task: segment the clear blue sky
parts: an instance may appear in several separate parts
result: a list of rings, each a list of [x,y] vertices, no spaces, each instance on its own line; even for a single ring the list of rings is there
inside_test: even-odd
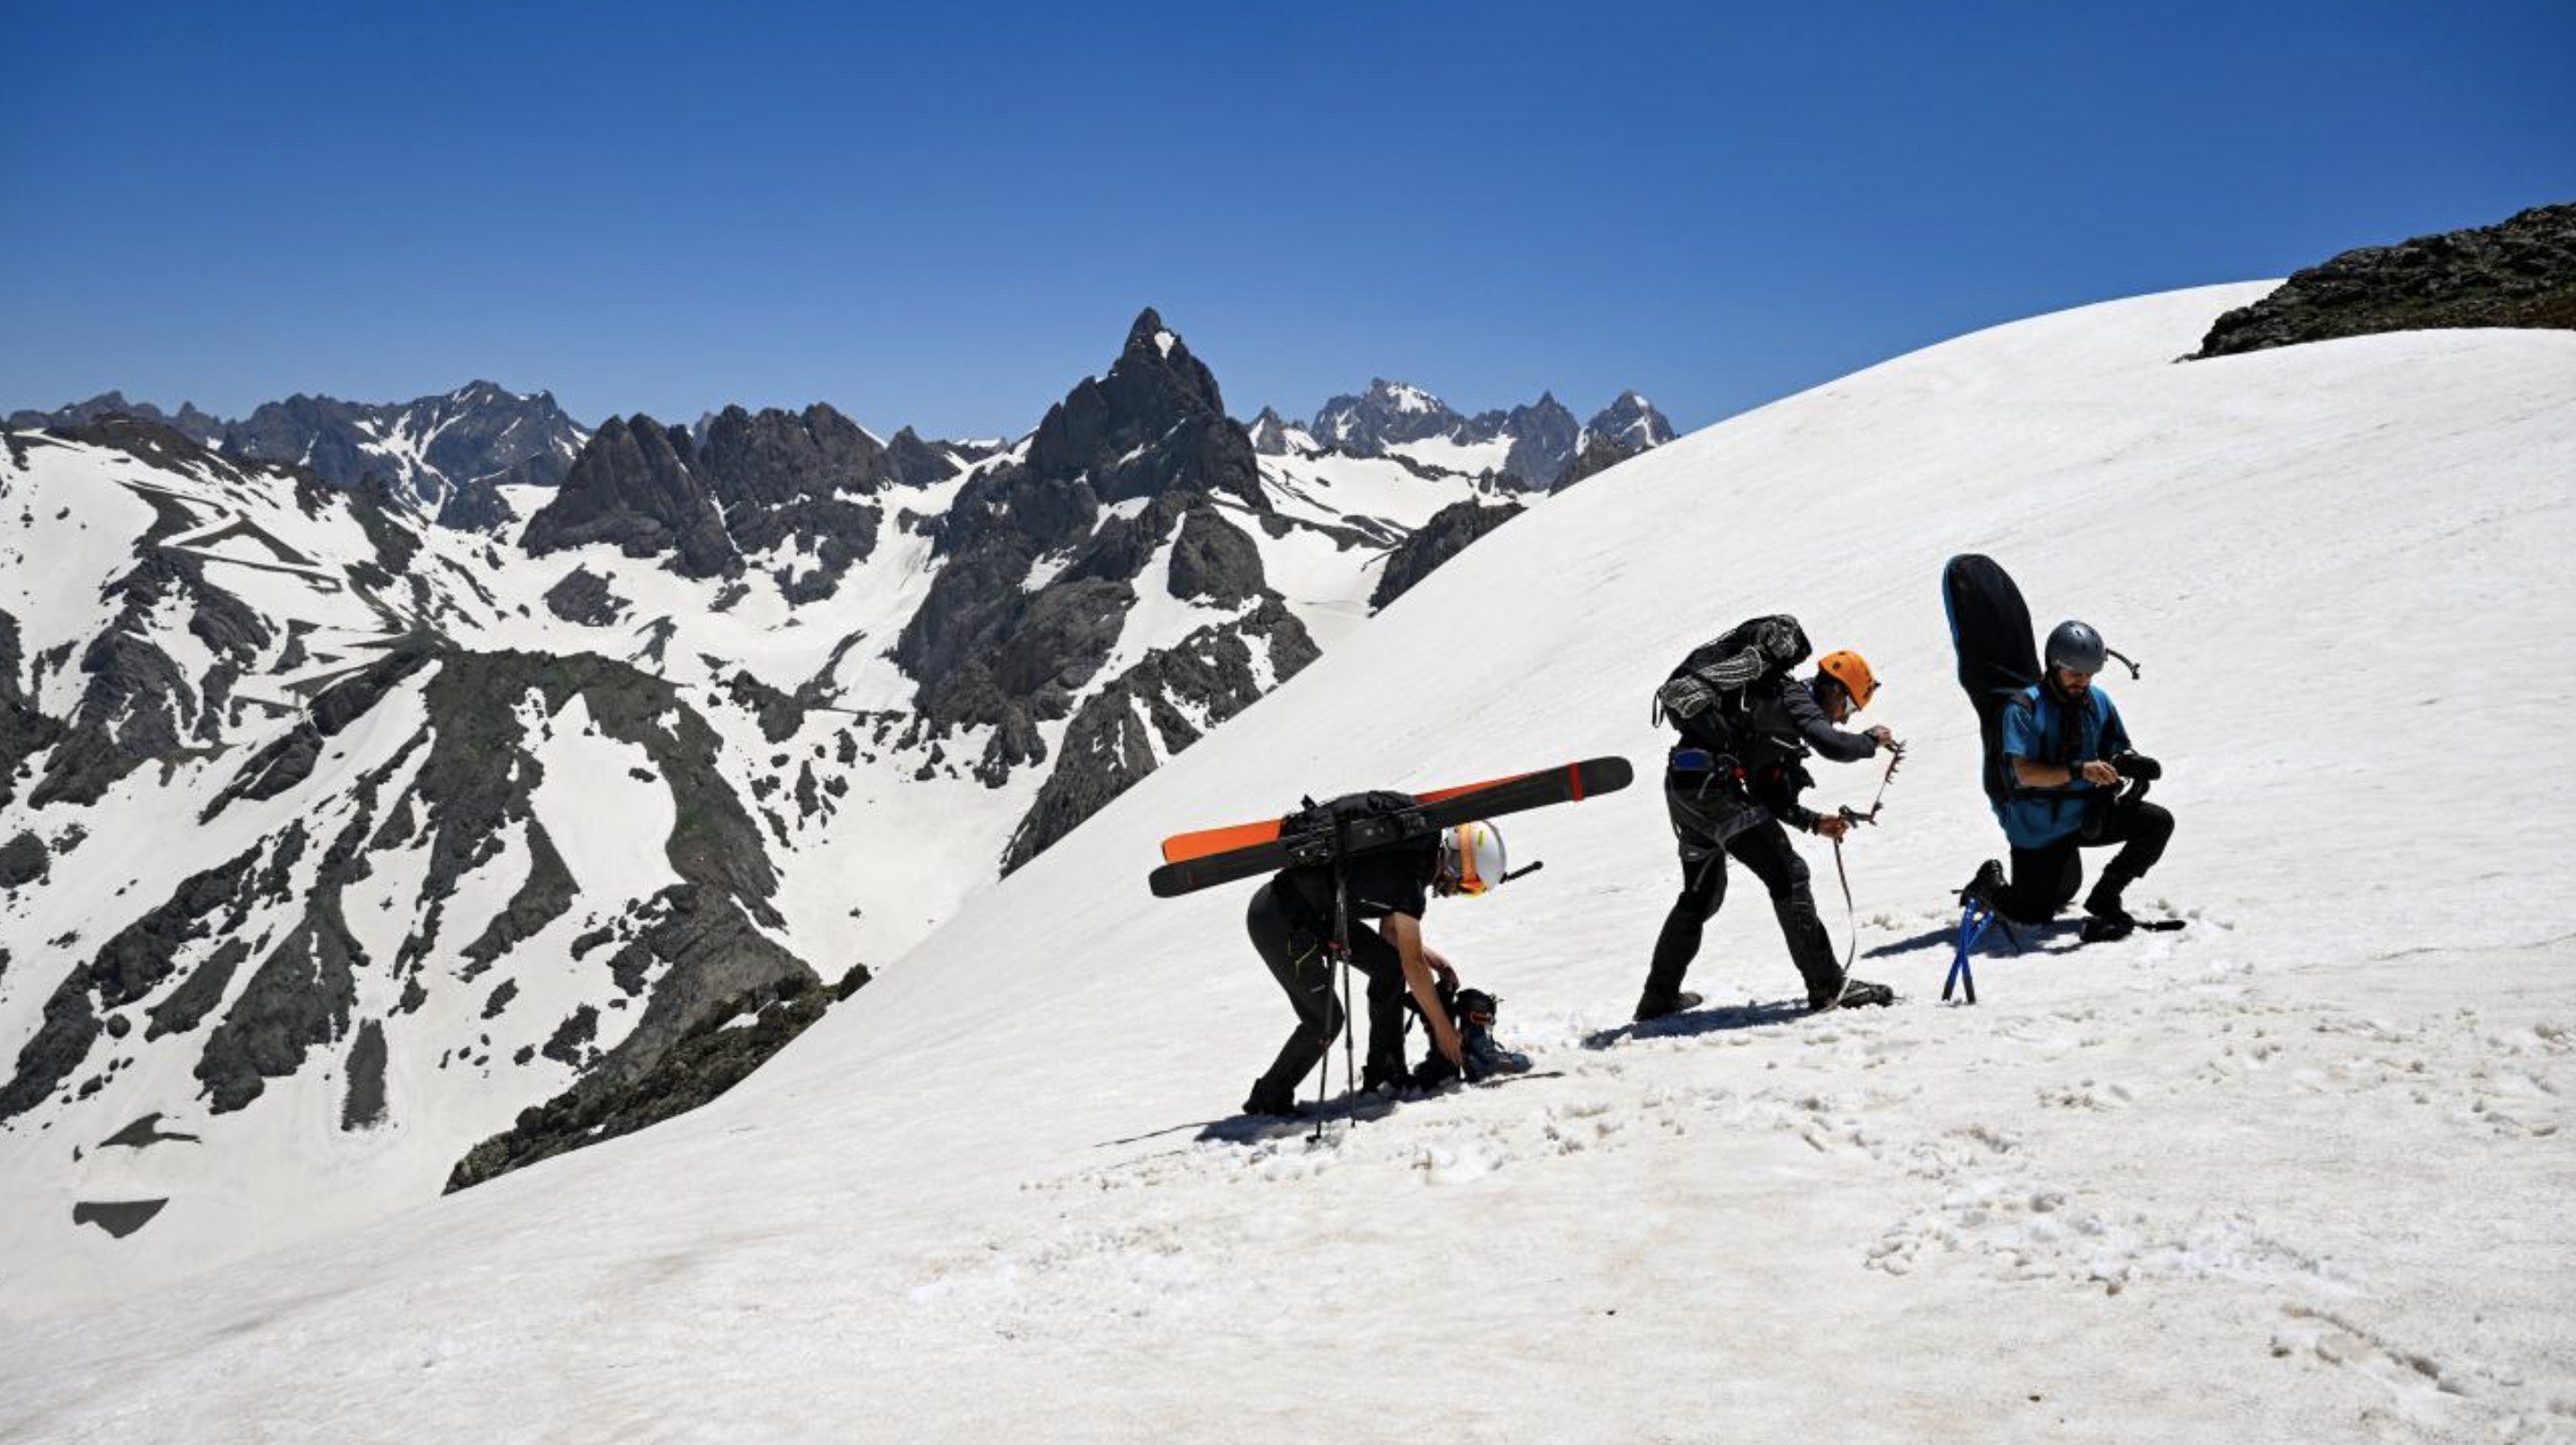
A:
[[[54,405],[105,390],[232,415],[299,389],[370,401],[413,397],[484,376],[520,391],[550,387],[578,418],[827,400],[880,431],[1016,435],[1081,376],[1106,368],[1138,307],[1154,304],[1216,371],[1237,416],[1271,403],[1296,416],[1378,374],[1422,383],[1468,411],[1556,392],[1584,414],[1633,384],[1687,429],[1950,334],[2018,316],[2133,293],[2283,273],[2336,252],[2576,198],[2576,6],[2562,3],[1497,5],[1253,3],[848,6],[496,5],[13,6],[0,120],[0,409]]]

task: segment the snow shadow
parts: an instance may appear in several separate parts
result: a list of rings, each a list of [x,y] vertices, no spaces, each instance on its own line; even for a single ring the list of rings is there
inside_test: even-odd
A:
[[[1601,1050],[1632,1040],[1683,1038],[1775,1024],[1806,1016],[1809,1011],[1803,1000],[1757,1001],[1735,1006],[1693,1009],[1643,1023],[1632,1023],[1592,1033],[1582,1041],[1587,1049]]]

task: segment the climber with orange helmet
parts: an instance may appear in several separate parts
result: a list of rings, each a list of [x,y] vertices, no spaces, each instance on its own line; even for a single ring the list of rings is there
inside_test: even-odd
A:
[[[1341,864],[1342,905],[1347,911],[1348,965],[1367,978],[1369,1035],[1361,1088],[1378,1092],[1402,1088],[1410,1076],[1404,1050],[1406,995],[1427,1024],[1435,1050],[1454,1070],[1463,1064],[1462,1045],[1439,990],[1459,986],[1455,969],[1421,939],[1421,919],[1430,896],[1478,896],[1498,886],[1507,873],[1501,832],[1489,822],[1472,822],[1349,855]],[[1295,1092],[1345,1025],[1341,1002],[1335,995],[1330,943],[1336,931],[1335,867],[1318,863],[1284,868],[1254,894],[1245,920],[1251,941],[1290,1000],[1299,1021],[1267,1072],[1256,1080],[1242,1108],[1246,1114],[1287,1116],[1296,1113]],[[1398,812],[1417,806],[1407,794],[1375,792],[1335,799],[1311,811],[1345,817]],[[1375,930],[1356,926],[1374,919]]]
[[[1706,925],[1724,901],[1728,854],[1752,871],[1766,888],[1812,1010],[1893,1002],[1887,987],[1846,976],[1815,906],[1807,865],[1791,845],[1783,824],[1838,840],[1850,826],[1842,814],[1818,814],[1798,801],[1813,781],[1803,763],[1811,751],[1835,762],[1856,762],[1902,746],[1884,725],[1853,733],[1838,727],[1871,701],[1880,684],[1858,652],[1836,651],[1822,658],[1813,677],[1801,681],[1793,672],[1811,649],[1796,619],[1784,615],[1752,619],[1693,652],[1657,691],[1657,713],[1681,731],[1668,759],[1665,794],[1683,868],[1684,883],[1660,931],[1634,1018],[1644,1022],[1696,1007],[1701,997],[1680,988]]]

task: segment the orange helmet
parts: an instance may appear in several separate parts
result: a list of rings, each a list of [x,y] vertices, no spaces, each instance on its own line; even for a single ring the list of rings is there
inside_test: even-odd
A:
[[[1820,674],[1831,678],[1841,685],[1851,698],[1855,709],[1866,709],[1877,687],[1871,668],[1858,653],[1842,649],[1826,656],[1819,663]]]

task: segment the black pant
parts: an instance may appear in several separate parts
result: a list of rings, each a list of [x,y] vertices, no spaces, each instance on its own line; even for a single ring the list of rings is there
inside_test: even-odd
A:
[[[2158,805],[2142,800],[2108,803],[2082,831],[2038,849],[2011,849],[2011,883],[1998,905],[2000,913],[2020,923],[2040,923],[2050,920],[2073,899],[2082,881],[2081,849],[2120,845],[2120,852],[2105,866],[2095,896],[2116,907],[2127,884],[2148,871],[2160,858],[2174,829],[2173,815]]]
[[[1684,883],[1659,933],[1645,990],[1649,998],[1669,999],[1678,992],[1689,965],[1699,949],[1704,923],[1718,912],[1726,892],[1726,855],[1731,854],[1765,884],[1791,957],[1807,987],[1811,1000],[1836,996],[1842,987],[1842,971],[1814,902],[1808,867],[1792,846],[1784,828],[1775,819],[1767,819],[1719,844],[1696,825],[1705,811],[1696,807],[1690,794],[1667,783],[1667,802],[1680,844]]]
[[[1291,1095],[1341,1032],[1344,1018],[1328,948],[1329,927],[1293,918],[1272,884],[1265,884],[1253,896],[1246,919],[1249,938],[1296,1010],[1299,1022],[1260,1081],[1261,1090],[1276,1097]],[[1371,1085],[1404,1077],[1404,983],[1400,953],[1373,928],[1354,922],[1350,931],[1351,967],[1367,977],[1369,1037],[1364,1079]]]

